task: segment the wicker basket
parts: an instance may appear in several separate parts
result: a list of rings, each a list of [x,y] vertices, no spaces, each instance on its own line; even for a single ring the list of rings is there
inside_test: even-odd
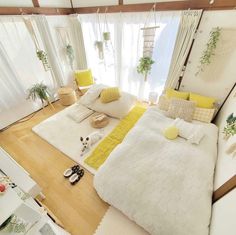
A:
[[[60,101],[60,103],[64,106],[68,106],[74,104],[77,100],[76,94],[74,90],[72,88],[68,87],[64,87],[59,89],[58,88],[58,93]]]
[[[102,128],[108,125],[109,121],[109,117],[107,115],[99,113],[97,113],[90,118],[90,123],[92,127],[97,128]]]

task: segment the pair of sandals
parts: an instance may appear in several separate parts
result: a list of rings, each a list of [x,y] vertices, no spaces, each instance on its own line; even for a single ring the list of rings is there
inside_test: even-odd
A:
[[[75,165],[70,168],[66,169],[63,174],[65,178],[69,178],[69,182],[73,185],[77,183],[82,178],[84,174],[84,170],[79,168],[81,167],[79,165]]]

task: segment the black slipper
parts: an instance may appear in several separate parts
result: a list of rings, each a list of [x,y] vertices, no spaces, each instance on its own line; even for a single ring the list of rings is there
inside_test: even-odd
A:
[[[73,185],[79,181],[83,176],[84,175],[84,171],[85,170],[81,169],[79,170],[72,175],[70,176],[69,180],[72,185]]]
[[[65,170],[63,174],[65,178],[68,178],[76,172],[80,170],[80,166],[78,165],[74,165],[74,166]]]

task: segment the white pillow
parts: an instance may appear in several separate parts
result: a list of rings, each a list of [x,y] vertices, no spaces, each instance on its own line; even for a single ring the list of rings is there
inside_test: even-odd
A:
[[[173,125],[177,127],[179,130],[179,136],[184,138],[187,139],[189,143],[194,144],[199,144],[202,139],[203,138],[205,134],[204,133],[204,127],[201,125],[196,124],[187,122],[182,119],[178,118],[174,120]]]
[[[111,102],[107,103],[103,103],[99,100],[101,99],[96,99],[96,101],[90,105],[89,104],[89,108],[96,111],[97,112],[104,113],[112,117],[120,119],[127,115],[132,108],[135,104],[137,100],[136,97],[130,94],[125,92],[121,92],[121,96],[118,100]]]
[[[96,84],[92,85],[84,95],[80,98],[79,103],[85,106],[88,106],[92,104],[99,96],[102,90],[107,87],[108,86],[106,86],[102,84]]]

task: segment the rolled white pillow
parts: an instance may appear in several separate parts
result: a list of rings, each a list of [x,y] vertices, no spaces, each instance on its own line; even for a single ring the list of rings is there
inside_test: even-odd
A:
[[[103,103],[99,100],[101,99],[96,99],[95,102],[90,105],[89,108],[97,112],[103,113],[108,115],[109,116],[120,119],[126,116],[136,103],[137,99],[135,96],[126,92],[121,92],[121,96],[118,100],[107,103]]]
[[[95,84],[93,85],[92,85],[84,95],[80,98],[79,103],[87,107],[88,107],[94,103],[99,96],[103,89],[107,88],[108,87],[102,84]]]
[[[205,134],[204,133],[204,127],[201,125],[196,124],[187,122],[182,119],[178,118],[176,118],[173,123],[173,125],[177,127],[179,130],[179,136],[183,138],[187,139],[188,142],[192,144],[199,144],[202,139],[203,138]]]

